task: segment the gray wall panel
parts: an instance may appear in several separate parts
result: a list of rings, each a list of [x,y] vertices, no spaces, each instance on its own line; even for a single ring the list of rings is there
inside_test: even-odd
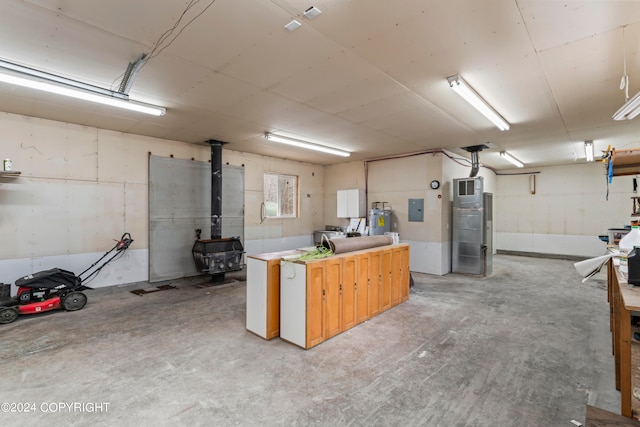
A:
[[[222,173],[222,193],[223,197],[222,212],[222,237],[232,237],[239,236],[244,246],[244,168],[229,166],[223,166]]]
[[[154,156],[149,156],[149,281],[153,282],[197,275],[191,251],[195,238],[195,228],[202,229],[201,239],[210,239],[211,179],[210,163]],[[222,213],[222,237],[240,236],[243,240],[244,230],[244,169],[230,166],[223,166]]]

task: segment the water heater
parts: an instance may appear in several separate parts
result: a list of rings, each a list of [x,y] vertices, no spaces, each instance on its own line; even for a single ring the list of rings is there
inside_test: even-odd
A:
[[[373,202],[369,214],[369,235],[383,235],[387,232],[391,232],[391,206],[386,206],[387,202]]]

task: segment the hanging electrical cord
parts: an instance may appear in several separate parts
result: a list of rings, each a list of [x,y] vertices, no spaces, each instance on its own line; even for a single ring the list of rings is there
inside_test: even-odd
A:
[[[191,0],[187,5],[173,26],[169,29],[163,32],[158,39],[149,53],[143,53],[135,63],[129,64],[130,67],[135,66],[137,73],[148,61],[157,56],[165,49],[171,45],[180,35],[184,30],[214,4],[217,0],[211,0],[207,6],[183,26],[176,35],[171,38],[163,47],[163,45],[167,40],[180,25],[183,19],[189,11],[192,8],[200,2],[200,0]],[[127,76],[129,69],[121,74],[112,81],[110,88],[114,91],[116,86],[121,86],[126,83]],[[121,83],[116,82],[121,81]]]
[[[627,74],[626,57],[625,27],[624,25],[622,28],[623,42],[623,74],[621,78],[619,89],[625,91],[625,102],[629,101],[629,79]]]
[[[205,12],[217,1],[215,0],[211,0],[207,6],[183,26],[176,35],[171,38],[163,47],[163,45],[180,25],[182,20],[191,8],[198,4],[201,0],[191,0],[173,26],[169,29],[162,33],[149,54],[148,54],[141,67],[147,64],[146,63],[160,54],[165,49],[171,45],[180,35],[185,29]]]

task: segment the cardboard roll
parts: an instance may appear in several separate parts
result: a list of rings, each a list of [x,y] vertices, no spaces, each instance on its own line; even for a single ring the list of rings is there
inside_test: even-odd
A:
[[[336,254],[367,249],[376,247],[389,245],[393,244],[393,240],[392,236],[382,235],[376,236],[366,236],[337,239],[330,239],[329,241],[330,249]]]

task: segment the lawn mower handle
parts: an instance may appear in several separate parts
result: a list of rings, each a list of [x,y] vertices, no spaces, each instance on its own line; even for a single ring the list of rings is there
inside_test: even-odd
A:
[[[121,236],[120,240],[115,240],[116,244],[83,272],[78,275],[78,278],[83,282],[97,275],[106,265],[117,257],[122,256],[124,251],[126,251],[133,242],[130,233],[126,232]],[[101,263],[97,268],[85,277],[85,274]],[[109,255],[111,255],[111,257],[105,260]]]
[[[125,232],[122,236],[117,242],[119,243],[116,245],[117,251],[126,250],[130,246],[133,241],[130,234],[131,233]]]

